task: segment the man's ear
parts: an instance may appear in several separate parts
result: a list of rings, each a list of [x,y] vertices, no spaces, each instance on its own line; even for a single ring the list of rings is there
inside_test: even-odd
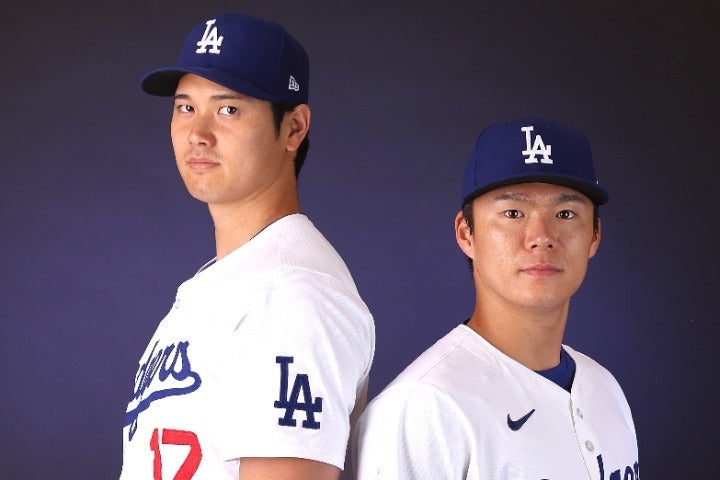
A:
[[[601,219],[598,218],[597,229],[593,233],[593,239],[590,246],[589,258],[591,258],[596,254],[599,247],[600,242],[601,238]]]
[[[471,230],[461,210],[456,216],[455,221],[455,226],[456,240],[460,248],[466,256],[472,259],[473,257],[473,251],[472,247],[473,241]]]
[[[307,135],[310,127],[311,113],[309,106],[306,104],[299,104],[292,110],[286,113],[282,122],[288,126],[287,136],[287,145],[286,147],[288,151],[297,151],[299,147]]]

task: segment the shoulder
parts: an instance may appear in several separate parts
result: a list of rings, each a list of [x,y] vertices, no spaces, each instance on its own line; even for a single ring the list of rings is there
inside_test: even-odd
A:
[[[373,415],[373,411],[379,412],[403,410],[414,415],[424,415],[423,411],[427,410],[426,415],[435,410],[458,417],[463,415],[462,398],[478,377],[477,373],[469,374],[469,370],[475,370],[483,358],[477,358],[471,348],[466,343],[471,337],[466,336],[465,327],[461,325],[451,331],[426,350],[411,363],[370,403],[368,416]]]
[[[294,214],[277,221],[278,225],[273,225],[275,234],[278,240],[277,244],[278,252],[278,266],[281,271],[288,271],[299,270],[313,273],[317,276],[325,276],[333,279],[352,291],[356,291],[356,287],[351,275],[344,261],[333,246],[305,215]]]
[[[498,372],[497,361],[492,350],[488,348],[487,342],[468,327],[462,324],[457,326],[438,340],[415,359],[387,388],[402,384],[423,384],[449,394],[458,391],[458,387],[465,385],[471,376],[473,383],[483,383],[486,377],[491,381]]]
[[[425,472],[430,478],[448,478],[448,468],[460,468],[468,462],[468,453],[473,440],[472,427],[462,403],[457,400],[462,387],[456,384],[452,388],[442,380],[447,377],[447,368],[458,350],[452,346],[454,342],[446,336],[426,351],[405,369],[398,377],[370,402],[353,429],[352,440],[353,467],[358,478],[415,478],[419,471]],[[441,450],[445,455],[427,455]],[[448,450],[446,445],[453,445],[453,449]]]
[[[347,319],[369,328],[372,326],[372,319],[367,306],[361,298],[350,273],[338,253],[305,215],[293,214],[282,218],[268,226],[249,242],[212,267],[216,287],[232,300],[241,300],[246,310],[253,312],[266,320],[282,320],[283,325],[291,319],[296,326],[304,320],[315,323],[324,321],[337,322]]]
[[[291,276],[297,272],[305,272],[307,277],[328,277],[349,290],[357,293],[357,289],[346,265],[335,249],[304,214],[292,214],[277,220],[266,227],[248,242],[197,275],[196,278],[219,283],[236,283],[250,281],[255,286],[275,282],[278,276]]]

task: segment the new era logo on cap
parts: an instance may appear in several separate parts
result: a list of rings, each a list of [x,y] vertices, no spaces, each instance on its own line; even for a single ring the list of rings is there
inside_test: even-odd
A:
[[[273,102],[282,101],[295,105],[308,102],[309,69],[308,56],[302,45],[277,23],[242,14],[230,13],[209,18],[196,25],[187,37],[176,65],[151,71],[142,80],[142,89],[150,94],[162,96],[173,96],[179,80],[184,74],[193,73],[238,92],[256,98]]]
[[[289,78],[289,82],[288,89],[291,90],[298,92],[300,89],[300,87],[295,78],[291,75]]]
[[[462,186],[462,205],[474,198],[493,189],[512,184],[537,182],[563,185],[577,190],[586,195],[596,204],[605,204],[608,198],[606,191],[599,185],[595,174],[589,142],[583,133],[575,129],[545,119],[532,118],[491,125],[484,129],[478,137],[467,164]]]

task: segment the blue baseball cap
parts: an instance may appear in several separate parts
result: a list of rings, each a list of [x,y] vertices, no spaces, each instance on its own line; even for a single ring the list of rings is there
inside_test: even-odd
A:
[[[597,205],[605,204],[608,200],[608,194],[599,184],[595,174],[589,141],[583,133],[573,128],[540,118],[529,118],[492,125],[485,128],[479,135],[466,167],[462,185],[462,206],[482,194],[499,187],[515,184],[540,182],[567,186],[584,194]]]
[[[309,59],[304,47],[277,23],[238,13],[227,13],[208,18],[195,26],[186,39],[176,65],[151,71],[142,78],[141,87],[146,93],[159,96],[173,96],[181,77],[188,73],[193,73],[238,92],[256,98],[273,102],[284,101],[293,104],[307,103],[309,90]]]

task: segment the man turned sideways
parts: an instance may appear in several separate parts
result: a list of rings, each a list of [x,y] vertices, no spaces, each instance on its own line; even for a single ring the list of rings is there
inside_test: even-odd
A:
[[[310,111],[308,104],[309,61],[304,48],[278,24],[241,14],[224,14],[204,19],[189,33],[176,65],[150,72],[141,83],[145,93],[174,98],[170,130],[177,168],[191,196],[207,204],[214,224],[216,256],[179,287],[173,306],[159,325],[140,360],[124,424],[122,480],[161,479],[337,480],[344,463],[352,415],[363,408],[374,347],[374,323],[342,259],[306,216],[299,212],[296,178],[307,152]]]
[[[611,374],[596,362],[562,343],[571,298],[583,281],[589,261],[597,252],[602,234],[598,207],[607,202],[607,194],[596,181],[589,142],[580,131],[549,121],[533,118],[489,126],[480,134],[466,168],[462,188],[462,207],[455,219],[456,240],[471,265],[476,297],[473,315],[424,352],[369,404],[353,432],[357,479],[419,479],[630,480],[639,478],[638,452],[633,418],[622,390]]]

